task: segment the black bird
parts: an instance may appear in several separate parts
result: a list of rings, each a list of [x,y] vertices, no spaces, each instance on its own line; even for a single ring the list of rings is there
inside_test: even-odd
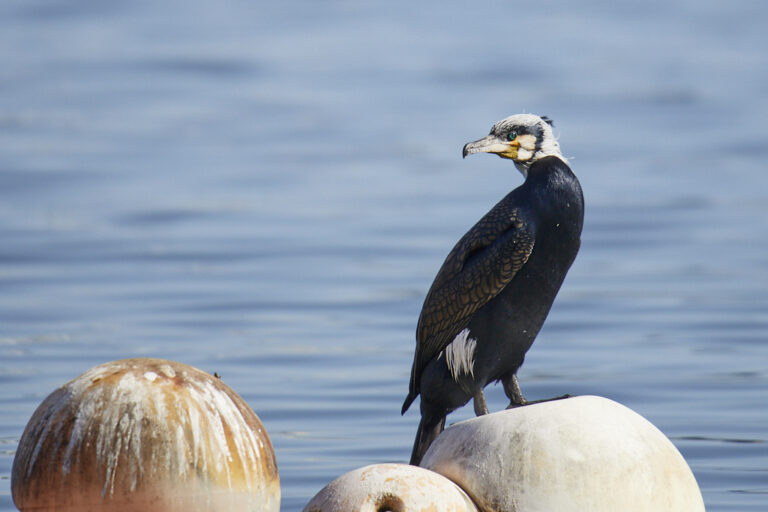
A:
[[[525,178],[524,183],[506,196],[461,238],[443,263],[426,297],[417,326],[415,352],[408,395],[402,407],[403,414],[421,393],[421,416],[410,463],[417,465],[431,443],[443,429],[447,415],[474,398],[475,414],[488,413],[483,388],[490,382],[501,381],[512,408],[526,403],[518,384],[516,374],[548,314],[557,293],[579,249],[583,220],[583,194],[579,183],[562,155],[548,118],[519,113],[495,124],[487,137],[464,145],[463,156],[481,152],[493,153],[512,160]]]

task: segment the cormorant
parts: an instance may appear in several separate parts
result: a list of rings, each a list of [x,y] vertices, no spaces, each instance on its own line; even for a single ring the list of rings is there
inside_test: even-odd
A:
[[[482,389],[490,382],[501,381],[512,408],[526,403],[517,381],[516,373],[546,318],[557,293],[579,249],[583,220],[583,195],[579,182],[569,167],[553,134],[550,119],[529,114],[518,114],[499,121],[492,128],[488,136],[464,146],[463,157],[480,152],[493,153],[512,160],[526,179],[523,184],[508,194],[463,236],[446,258],[427,295],[419,318],[416,334],[417,341],[408,394],[402,408],[403,415],[416,397],[421,393],[421,418],[410,462],[417,465],[431,443],[443,429],[447,414],[474,398],[475,413],[479,416],[488,412]]]

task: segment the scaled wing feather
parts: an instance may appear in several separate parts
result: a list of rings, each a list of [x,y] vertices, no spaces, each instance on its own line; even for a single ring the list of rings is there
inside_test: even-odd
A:
[[[445,260],[426,298],[417,327],[417,346],[411,378],[411,394],[417,394],[420,375],[425,365],[440,353],[466,325],[474,313],[499,293],[523,266],[533,250],[534,238],[530,227],[525,224],[518,210],[505,208],[501,203],[474,226],[457,244]]]

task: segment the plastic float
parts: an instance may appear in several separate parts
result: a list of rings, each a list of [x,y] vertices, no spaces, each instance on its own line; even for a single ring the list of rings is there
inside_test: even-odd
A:
[[[440,473],[458,484],[484,512],[615,512],[704,511],[702,496],[693,474],[681,455],[668,438],[646,419],[624,406],[608,399],[594,396],[582,396],[525,406],[463,421],[448,428],[439,436],[425,454],[421,466]]]
[[[12,468],[12,494],[15,505],[22,511],[119,511],[140,510],[144,512],[231,511],[278,512],[280,502],[280,487],[274,451],[266,432],[258,417],[239,396],[219,379],[188,365],[159,359],[125,359],[95,367],[50,394],[36,410],[22,435]]]
[[[412,511],[457,512],[476,512],[477,509],[467,495],[455,484],[443,476],[419,467],[402,464],[375,464],[351,471],[341,476],[322,489],[304,508],[304,512],[401,512]]]

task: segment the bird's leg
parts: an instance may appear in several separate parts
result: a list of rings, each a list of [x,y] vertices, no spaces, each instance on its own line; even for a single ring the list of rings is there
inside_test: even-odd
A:
[[[507,409],[515,408],[521,406],[526,405],[528,402],[523,396],[521,391],[515,374],[512,374],[511,376],[503,380],[504,391],[510,400],[510,403]]]
[[[474,396],[474,408],[476,416],[481,416],[489,413],[483,391],[481,388]]]

